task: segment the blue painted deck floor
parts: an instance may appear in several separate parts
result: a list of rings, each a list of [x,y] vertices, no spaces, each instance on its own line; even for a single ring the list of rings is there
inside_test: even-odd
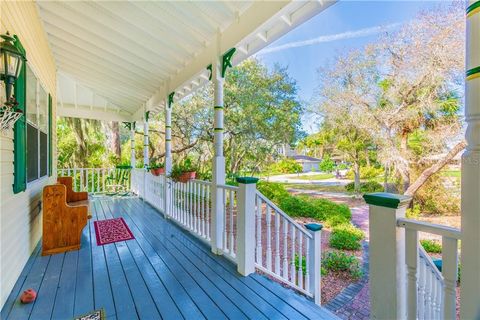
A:
[[[208,247],[164,218],[159,212],[138,198],[115,199],[111,198],[97,198],[92,201],[92,218],[83,232],[81,250],[42,257],[38,246],[30,258],[1,312],[1,319],[41,320],[46,319],[70,319],[95,309],[104,308],[108,319],[265,319],[336,319],[333,315],[305,298],[259,274],[243,277],[238,274],[234,265],[225,259],[211,254]],[[97,219],[107,219],[115,217],[123,217],[136,239],[97,247],[93,223]],[[23,305],[19,302],[19,295],[27,288],[34,288],[38,293],[37,300],[33,304]]]

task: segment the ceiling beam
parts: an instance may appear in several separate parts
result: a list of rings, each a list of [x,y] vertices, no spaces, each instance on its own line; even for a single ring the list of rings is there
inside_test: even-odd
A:
[[[106,111],[96,108],[90,109],[90,107],[88,106],[77,107],[79,108],[69,107],[57,107],[56,115],[62,117],[69,117],[76,118],[97,120],[104,121],[109,121],[128,122],[132,121],[130,114],[126,114],[121,112],[112,111]]]

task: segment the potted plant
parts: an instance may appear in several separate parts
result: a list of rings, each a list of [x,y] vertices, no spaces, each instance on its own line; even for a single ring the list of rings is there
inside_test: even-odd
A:
[[[196,179],[196,169],[189,158],[188,158],[173,166],[172,169],[170,176],[172,180],[180,182],[185,183],[192,179]]]
[[[152,163],[151,163],[149,167],[150,171],[154,176],[158,176],[165,173],[164,163],[160,163],[154,162]]]

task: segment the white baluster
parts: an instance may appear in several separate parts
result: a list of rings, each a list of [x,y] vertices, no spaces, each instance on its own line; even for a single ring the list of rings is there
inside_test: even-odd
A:
[[[91,180],[92,178],[91,185],[91,192],[94,192],[95,174],[95,169],[92,168],[91,171]]]
[[[444,305],[443,319],[456,319],[456,285],[458,274],[458,257],[457,240],[443,236],[442,239],[442,274],[444,278],[444,286],[443,290],[444,302],[443,307]]]
[[[291,246],[291,282],[295,284],[296,282],[296,275],[295,256],[296,252],[295,245],[296,236],[295,231],[295,225],[293,224],[291,224],[291,232],[290,236]]]
[[[418,291],[417,286],[417,268],[419,252],[418,243],[418,231],[410,229],[406,229],[406,254],[407,276],[408,280],[407,285],[407,313],[408,319],[413,320],[417,319],[417,295]]]
[[[418,311],[417,313],[418,319],[425,319],[426,307],[425,309],[426,298],[425,300],[426,294],[426,270],[425,259],[422,257],[420,257],[419,262],[419,270],[418,291],[418,301],[417,305]]]
[[[282,265],[283,270],[282,277],[287,280],[288,280],[288,231],[288,222],[284,217],[283,219],[283,267]]]
[[[210,229],[210,208],[211,190],[211,185],[207,185],[206,190],[206,229],[207,239],[211,240]]]
[[[256,249],[256,262],[261,266],[263,266],[262,261],[263,256],[262,247],[262,209],[263,211],[262,205],[262,201],[261,199],[257,194],[256,199],[257,218],[256,229],[256,242],[257,240]]]
[[[223,244],[223,249],[226,253],[228,251],[227,234],[228,230],[227,227],[228,215],[227,217],[228,212],[226,204],[227,199],[226,190],[227,189],[222,188],[223,196],[223,206],[222,204],[223,220],[224,224],[223,229],[223,239],[224,237]]]
[[[426,289],[425,300],[425,304],[426,310],[425,315],[425,319],[432,319],[432,300],[431,296],[432,292],[432,271],[428,268],[426,268],[425,276],[426,280],[426,284],[425,289]]]
[[[79,191],[77,190],[76,175],[76,168],[74,168],[73,171],[73,187],[74,191]]]
[[[234,234],[233,230],[234,226],[234,217],[233,213],[234,207],[234,193],[231,189],[229,192],[229,199],[230,219],[230,225],[229,229],[230,233],[230,249],[229,247],[230,254],[233,254],[234,252]]]
[[[271,238],[271,216],[270,207],[267,203],[266,206],[266,223],[267,239],[266,237],[267,243],[266,258],[267,268],[270,272],[272,269],[272,257]]]
[[[298,277],[298,286],[301,288],[303,288],[303,267],[302,269],[303,263],[303,235],[299,230],[298,232],[298,244],[299,252],[298,259],[299,263],[298,272],[297,279]]]
[[[308,238],[306,238],[305,241],[305,251],[306,259],[305,257],[306,262],[305,275],[305,279],[304,283],[305,289],[307,292],[310,292],[310,246],[310,242]],[[302,269],[303,267],[303,263],[301,263],[300,265]]]
[[[274,229],[275,237],[275,273],[279,275],[280,275],[280,216],[279,214],[276,210],[274,211],[275,215],[275,231]]]

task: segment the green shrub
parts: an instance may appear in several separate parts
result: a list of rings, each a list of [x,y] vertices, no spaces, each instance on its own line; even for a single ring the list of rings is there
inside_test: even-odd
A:
[[[319,165],[319,169],[323,172],[331,172],[334,170],[335,166],[335,164],[333,160],[331,160],[329,156],[325,156],[322,160]]]
[[[442,253],[442,246],[438,241],[425,239],[424,240],[420,240],[421,245],[422,245],[426,252],[431,253]]]
[[[360,191],[361,193],[380,192],[384,191],[384,190],[383,186],[379,183],[375,181],[369,181],[367,182],[361,182],[360,185]],[[354,190],[354,182],[351,182],[346,185],[345,186],[345,190],[349,192],[353,192]]]
[[[291,196],[282,184],[278,183],[274,183],[261,181],[257,183],[257,189],[270,200],[278,204],[280,200],[282,198]]]
[[[350,224],[342,224],[333,228],[330,238],[329,243],[331,247],[342,250],[356,250],[360,249],[361,245],[360,241],[365,237],[363,231],[357,228]]]
[[[407,208],[406,213],[406,217],[409,218],[416,218],[420,216],[421,212],[421,208],[419,204],[414,204],[412,208]]]
[[[361,167],[360,168],[360,179],[367,180],[375,179],[376,178],[384,174],[384,169],[382,168],[377,168],[373,166],[363,166]],[[348,179],[354,179],[354,174],[353,170],[349,170],[346,175]]]
[[[322,267],[328,272],[333,272],[348,271],[351,276],[355,279],[361,278],[362,274],[359,260],[356,256],[339,251],[330,251],[325,253],[324,257],[322,259]]]
[[[302,172],[303,168],[302,166],[293,159],[289,158],[286,158],[274,163],[269,167],[269,171],[273,173],[298,173]]]

